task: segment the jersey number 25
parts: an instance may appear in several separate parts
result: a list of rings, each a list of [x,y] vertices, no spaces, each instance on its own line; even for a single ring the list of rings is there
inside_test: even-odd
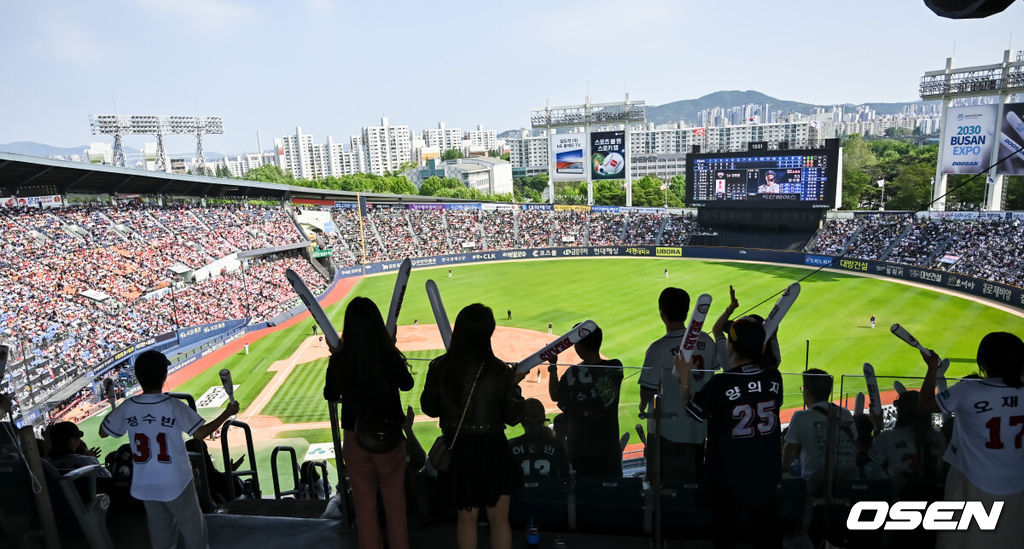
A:
[[[755,409],[749,404],[740,404],[735,406],[732,411],[732,418],[738,420],[731,433],[732,438],[748,438],[754,436],[754,423]],[[759,402],[756,407],[756,414],[759,420],[756,424],[757,431],[763,435],[771,433],[776,428],[776,417],[774,413],[775,400]]]

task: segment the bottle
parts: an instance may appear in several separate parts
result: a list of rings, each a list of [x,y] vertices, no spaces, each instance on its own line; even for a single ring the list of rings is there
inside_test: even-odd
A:
[[[532,515],[531,515],[528,523],[526,537],[526,543],[527,547],[534,548],[539,547],[539,531]]]

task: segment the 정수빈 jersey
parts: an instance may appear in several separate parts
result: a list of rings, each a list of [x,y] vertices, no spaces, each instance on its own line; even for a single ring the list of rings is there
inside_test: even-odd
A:
[[[192,479],[193,475],[182,434],[191,435],[206,422],[198,413],[176,398],[162,394],[142,394],[129,398],[107,415],[102,424],[102,428],[108,435],[119,437],[128,434],[133,456],[133,467],[131,495],[139,500],[168,501],[175,499]]]
[[[991,494],[1002,495],[1024,491],[1024,388],[1013,388],[996,379],[965,379],[936,395],[936,401],[942,412],[955,414],[954,431],[944,459],[959,470],[978,488]]]
[[[780,434],[779,411],[783,398],[782,378],[778,370],[767,370],[754,365],[746,365],[713,376],[693,397],[686,410],[694,419],[708,423],[708,445],[706,462],[713,484],[728,486],[736,497],[753,504],[761,503],[771,496],[781,475]]]
[[[706,436],[706,428],[704,424],[695,420],[684,411],[678,378],[674,371],[675,354],[679,351],[686,329],[670,332],[650,345],[647,350],[639,383],[642,387],[661,392],[661,408],[662,412],[661,435],[667,440],[678,443],[702,444]],[[717,368],[714,340],[707,334],[702,332],[696,343],[693,355],[694,370],[713,370]],[[693,395],[713,376],[708,372],[691,372],[690,388]],[[654,432],[654,421],[653,417],[648,420],[648,432]]]

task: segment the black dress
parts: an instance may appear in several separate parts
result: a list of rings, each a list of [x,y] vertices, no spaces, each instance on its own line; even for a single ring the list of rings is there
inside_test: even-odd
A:
[[[457,364],[443,356],[431,362],[421,397],[421,406],[424,413],[432,417],[439,417],[444,440],[449,444],[454,440],[451,466],[447,472],[439,474],[439,482],[446,497],[458,510],[495,506],[502,495],[510,495],[518,491],[521,483],[521,470],[513,455],[504,432],[505,426],[518,424],[523,401],[519,387],[514,383],[511,369],[496,359],[485,361],[458,437],[454,437],[479,365],[470,366]]]

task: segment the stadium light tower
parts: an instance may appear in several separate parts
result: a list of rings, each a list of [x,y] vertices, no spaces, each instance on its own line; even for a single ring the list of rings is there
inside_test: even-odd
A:
[[[113,135],[113,162],[115,166],[125,167],[125,159],[123,147],[123,134],[130,133],[131,125],[131,121],[129,117],[116,115],[90,115],[90,127],[93,135],[102,134],[109,135]]]
[[[954,58],[947,58],[945,69],[926,72],[920,81],[919,92],[922,100],[942,100],[939,152],[932,197],[934,201],[932,209],[945,210],[945,195],[947,191],[947,174],[943,173],[945,143],[950,137],[945,128],[949,111],[956,99],[984,97],[994,97],[997,101],[996,121],[1001,121],[1005,115],[1004,108],[1011,94],[1024,93],[1024,54],[1018,52],[1016,58],[1011,61],[1011,51],[1005,49],[1002,62],[990,65],[954,68]],[[986,185],[985,211],[1001,210],[1002,206],[1004,176],[996,173],[997,169],[994,165],[1000,159],[1000,146],[993,146],[988,160],[990,184]],[[997,124],[994,138],[999,137]]]
[[[588,95],[583,105],[558,106],[552,107],[549,102],[544,108],[531,110],[531,128],[547,130],[548,144],[548,184],[550,196],[550,202],[554,203],[554,173],[557,166],[553,157],[553,139],[551,130],[558,129],[583,128],[585,137],[584,171],[587,175],[588,204],[593,204],[593,182],[591,164],[591,155],[590,130],[591,126],[616,126],[621,124],[624,128],[625,154],[626,164],[625,168],[626,206],[632,206],[632,178],[630,174],[630,123],[646,121],[646,111],[645,100],[635,101],[626,93],[624,102],[592,104]]]
[[[114,136],[114,165],[125,167],[125,162],[122,139],[125,134],[146,135],[155,135],[157,139],[157,153],[156,168],[160,171],[169,171],[169,160],[164,144],[164,136],[168,134],[178,134],[195,135],[197,140],[196,157],[196,166],[205,166],[205,156],[203,146],[203,135],[223,134],[223,119],[219,116],[181,116],[135,115],[128,116],[112,115],[90,115],[90,124],[93,134],[108,134]]]

